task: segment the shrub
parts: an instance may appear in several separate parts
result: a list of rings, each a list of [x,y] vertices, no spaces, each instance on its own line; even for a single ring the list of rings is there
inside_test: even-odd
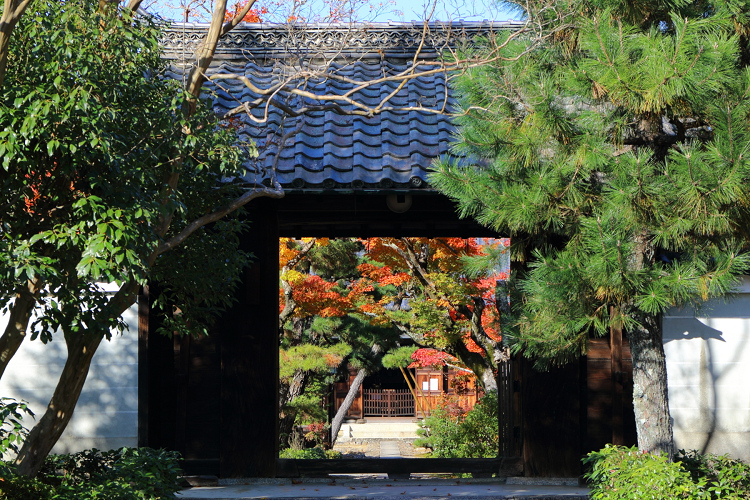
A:
[[[49,479],[58,478],[59,483],[74,484],[79,484],[93,479],[104,474],[113,468],[121,450],[100,451],[96,448],[75,453],[48,456],[40,471],[39,476]]]
[[[591,499],[668,498],[714,499],[731,500],[750,499],[750,465],[727,456],[705,455],[695,451],[685,452],[681,449],[674,463],[669,463],[665,456],[658,456],[639,451],[636,447],[631,448],[607,445],[603,450],[590,453],[584,462],[592,468],[585,476],[589,481],[592,488]]]
[[[28,433],[28,429],[21,423],[24,415],[34,417],[33,413],[28,407],[26,401],[17,401],[14,399],[6,397],[0,397],[0,455],[5,455],[9,450],[17,454],[19,450],[19,446]]]
[[[104,452],[94,449],[67,455],[50,455],[37,477],[32,479],[15,475],[11,465],[0,469],[0,499],[25,500],[102,500],[137,500],[172,499],[179,488],[177,482],[180,472],[177,453],[147,448],[123,448]]]
[[[688,471],[695,483],[703,479],[707,482],[705,487],[710,499],[725,499],[729,500],[750,498],[750,466],[739,460],[733,459],[725,455],[719,456],[710,454],[704,455],[694,451],[687,452],[680,450],[678,457],[684,469]]]
[[[4,466],[2,474],[0,474],[0,499],[5,500],[44,500],[51,499],[54,492],[54,487],[44,483],[38,479],[15,475],[10,473],[10,468]]]
[[[303,427],[305,432],[304,436],[307,442],[314,442],[318,446],[322,446],[327,439],[329,430],[329,425],[323,422],[314,422]]]
[[[635,447],[630,448],[626,447],[607,445],[603,450],[589,453],[583,462],[592,468],[585,475],[591,485],[591,498],[596,500],[667,499],[677,499],[681,498],[692,499],[706,498],[703,488],[705,480],[700,478],[697,483],[693,481],[689,472],[678,462],[670,462],[664,455],[655,455],[640,451]]]
[[[339,452],[331,450],[324,450],[320,445],[312,448],[300,449],[288,448],[281,451],[279,457],[287,459],[340,459],[343,455]]]
[[[173,498],[175,492],[179,490],[178,481],[181,471],[178,464],[179,455],[177,452],[147,448],[121,448],[118,459],[114,463],[112,468],[102,476],[110,481],[126,482],[146,496],[143,498]]]
[[[498,406],[497,393],[493,391],[486,394],[475,406],[472,410],[466,412],[449,397],[428,417],[421,423],[418,431],[419,437],[414,444],[432,449],[431,458],[492,458],[497,456],[499,446],[498,423]]]

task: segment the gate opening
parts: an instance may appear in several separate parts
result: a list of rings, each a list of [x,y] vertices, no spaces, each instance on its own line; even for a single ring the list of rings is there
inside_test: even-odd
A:
[[[379,458],[456,457],[480,459],[513,454],[513,401],[510,358],[502,340],[499,311],[508,297],[504,284],[509,272],[508,239],[485,238],[310,238],[280,238],[279,243],[279,343],[280,349],[279,458]],[[447,423],[460,430],[452,437],[460,451],[445,449]],[[384,456],[385,443],[396,442],[397,456],[392,445]]]

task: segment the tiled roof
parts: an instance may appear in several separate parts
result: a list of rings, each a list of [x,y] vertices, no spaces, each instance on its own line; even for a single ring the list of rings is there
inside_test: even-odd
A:
[[[446,87],[446,73],[436,72],[409,80],[386,103],[393,109],[369,116],[343,114],[332,109],[308,111],[299,116],[290,116],[274,106],[252,108],[251,113],[258,121],[268,112],[267,120],[259,124],[241,113],[243,124],[240,134],[258,144],[262,154],[254,166],[257,170],[245,179],[251,182],[273,171],[286,190],[428,190],[427,174],[434,159],[448,154],[453,128],[447,115],[421,110],[402,111],[402,108],[420,106],[429,110],[449,109],[454,102]],[[287,28],[262,25],[244,25],[231,33],[219,48],[210,72],[243,74],[259,88],[266,88],[280,81],[288,81],[289,86],[308,90],[318,95],[343,94],[355,87],[352,81],[369,82],[409,70],[421,33],[421,25],[376,25],[353,32],[350,28],[313,27],[291,34]],[[224,114],[244,102],[252,102],[260,97],[238,80],[221,80],[215,87],[215,109]],[[201,26],[187,25],[171,28],[164,43],[169,57],[175,59],[172,77],[179,78],[181,56],[186,44],[194,43],[202,31]],[[386,81],[360,90],[351,96],[357,102],[373,107],[397,89],[398,81]],[[457,27],[433,26],[421,60],[433,60],[446,46]],[[323,104],[312,99],[281,92],[276,96],[292,109]],[[323,60],[334,61],[327,65],[327,73],[336,75],[336,79],[322,78],[300,71],[318,67]],[[459,31],[466,36],[488,33],[489,25],[459,25]],[[334,58],[326,59],[334,49],[343,49]],[[347,112],[355,108],[352,104],[341,106]],[[289,137],[280,149],[283,135]],[[502,28],[513,28],[513,24],[503,24]]]

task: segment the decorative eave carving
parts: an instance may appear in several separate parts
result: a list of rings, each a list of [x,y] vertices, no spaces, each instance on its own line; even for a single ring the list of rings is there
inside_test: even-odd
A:
[[[326,25],[310,24],[301,26],[289,25],[243,23],[220,39],[215,56],[220,59],[246,58],[250,56],[274,57],[341,54],[352,55],[376,54],[382,57],[393,57],[413,55],[422,41],[424,25],[420,23],[379,23],[348,25]],[[497,31],[522,28],[522,23],[508,21],[495,23],[429,23],[421,54],[425,57],[431,57],[447,48],[456,46],[459,40],[470,40],[480,37],[486,37]],[[162,42],[166,58],[177,59],[192,53],[207,32],[208,24],[185,23],[172,25],[165,32]]]

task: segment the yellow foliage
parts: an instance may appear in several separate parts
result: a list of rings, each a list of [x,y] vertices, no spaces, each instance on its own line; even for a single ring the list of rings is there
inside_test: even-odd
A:
[[[291,238],[280,238],[279,243],[279,269],[283,268],[288,262],[299,254],[299,251],[294,248],[294,240]]]
[[[293,270],[289,270],[281,275],[280,279],[286,281],[293,286],[298,286],[302,284],[305,280],[305,275],[299,271]]]

